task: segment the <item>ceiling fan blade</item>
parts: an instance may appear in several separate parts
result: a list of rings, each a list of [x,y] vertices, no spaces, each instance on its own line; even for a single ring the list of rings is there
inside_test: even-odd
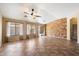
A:
[[[24,12],[26,14],[30,14],[28,12]]]
[[[42,16],[36,15],[34,16],[36,17],[40,17]]]
[[[33,15],[33,12],[30,14]]]
[[[27,15],[24,15],[24,17],[27,17]]]

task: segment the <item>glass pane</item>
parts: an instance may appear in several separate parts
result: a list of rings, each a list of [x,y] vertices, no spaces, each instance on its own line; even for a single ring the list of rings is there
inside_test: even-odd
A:
[[[27,24],[27,34],[30,34],[31,32],[31,25],[29,24]]]
[[[20,33],[20,24],[16,23],[16,35],[19,35]]]
[[[35,34],[36,32],[35,25],[33,25],[32,28],[32,33]]]
[[[16,24],[16,35],[23,35],[23,24],[17,23]]]
[[[11,22],[8,22],[7,25],[7,36],[15,35],[15,23]]]

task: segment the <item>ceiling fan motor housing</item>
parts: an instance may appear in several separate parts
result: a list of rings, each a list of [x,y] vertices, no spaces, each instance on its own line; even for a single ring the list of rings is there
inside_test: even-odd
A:
[[[34,9],[31,10],[34,11]]]

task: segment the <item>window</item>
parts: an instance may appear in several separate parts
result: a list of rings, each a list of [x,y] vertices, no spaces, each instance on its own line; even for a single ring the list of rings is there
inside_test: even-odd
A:
[[[23,35],[23,24],[11,22],[8,22],[7,25],[7,36],[18,35]]]
[[[31,32],[31,25],[29,24],[27,24],[27,34],[30,34]]]
[[[20,28],[20,35],[23,35],[23,24],[18,25],[20,26],[19,30]]]
[[[16,31],[16,35],[23,35],[23,24],[17,23],[16,24],[16,28],[15,26]]]
[[[32,29],[31,29],[33,34],[37,33],[36,32],[36,30],[35,25],[32,25]]]
[[[14,35],[15,35],[15,23],[8,22],[7,25],[7,36]]]

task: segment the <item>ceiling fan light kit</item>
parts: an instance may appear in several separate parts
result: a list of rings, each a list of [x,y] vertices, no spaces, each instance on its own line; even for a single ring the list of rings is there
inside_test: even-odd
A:
[[[25,11],[24,13],[25,15],[24,17],[29,17],[27,15],[29,15],[30,17],[30,14],[32,18],[35,19],[37,18],[35,17],[41,17],[41,16],[36,14],[34,11],[35,11],[34,8],[32,8],[31,13]]]

